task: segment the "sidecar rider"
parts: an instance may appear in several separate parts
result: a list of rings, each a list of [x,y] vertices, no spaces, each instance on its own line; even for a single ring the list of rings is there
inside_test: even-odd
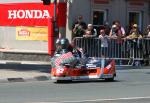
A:
[[[60,41],[61,51],[62,53],[66,53],[70,51],[68,51],[69,44],[69,40],[66,38],[62,38]]]
[[[58,53],[61,55],[66,54],[69,52],[71,52],[74,59],[73,58],[70,62],[69,60],[68,63],[69,63],[72,61],[74,65],[75,66],[80,64],[84,64],[80,61],[84,61],[80,58],[82,58],[82,54],[84,54],[78,49],[80,48],[75,47],[74,42],[73,42],[70,44],[68,39],[67,38],[64,38],[57,40],[58,42],[56,46],[56,49],[55,56],[57,52]],[[65,62],[66,64],[67,62],[66,61],[68,60],[64,60]]]
[[[80,49],[75,46],[73,40],[70,45],[68,38],[67,40],[67,38],[63,38],[61,39],[57,39],[56,42],[56,53],[58,53],[63,54],[68,52],[72,52],[72,53],[76,58],[78,54],[78,58],[79,56],[81,59],[81,51],[79,50]]]

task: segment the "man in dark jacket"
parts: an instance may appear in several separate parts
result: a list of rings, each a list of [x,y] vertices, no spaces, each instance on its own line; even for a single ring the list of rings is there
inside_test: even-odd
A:
[[[73,22],[72,29],[72,34],[73,38],[76,37],[82,37],[84,34],[87,27],[86,23],[83,21],[83,17],[82,16],[78,16],[77,20],[74,24]]]

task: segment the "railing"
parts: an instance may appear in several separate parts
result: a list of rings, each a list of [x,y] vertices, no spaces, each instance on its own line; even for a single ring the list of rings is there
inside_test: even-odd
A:
[[[145,60],[146,60],[150,61],[149,57],[150,55],[150,40],[149,38],[137,39],[132,40],[126,39],[107,39],[107,44],[106,42],[103,46],[104,41],[98,38],[88,38],[76,37],[78,38],[74,38],[74,42],[76,46],[81,48],[83,49],[85,53],[87,53],[89,57],[97,57],[101,58],[104,57],[106,59],[115,59],[117,64],[120,65],[134,65],[136,63],[140,63]]]

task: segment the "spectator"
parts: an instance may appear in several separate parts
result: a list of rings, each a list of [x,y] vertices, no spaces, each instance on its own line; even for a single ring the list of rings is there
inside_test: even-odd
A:
[[[150,25],[148,25],[147,28],[145,37],[149,39],[145,39],[144,42],[144,53],[143,51],[144,54],[143,58],[144,56],[144,65],[147,66],[150,64],[149,60],[150,54],[150,48],[149,50],[150,46],[149,42],[150,34]]]
[[[128,36],[129,35],[131,30],[133,27],[134,23],[132,22],[131,21],[128,27],[127,26],[127,31],[126,36]]]
[[[112,28],[109,35],[112,39],[111,42],[112,42],[111,45],[111,51],[115,53],[111,55],[113,56],[111,57],[117,58],[121,58],[123,53],[122,48],[123,42],[122,38],[124,38],[125,34],[125,30],[124,29],[121,25],[119,21],[114,21],[113,24]],[[121,62],[123,61],[119,60],[116,62],[119,63],[120,65],[123,63]]]
[[[121,38],[125,36],[125,31],[123,27],[121,25],[119,21],[114,21],[113,24],[112,28],[109,35],[111,38],[113,35],[113,33],[115,33],[115,36],[119,38]],[[113,30],[114,28],[114,31]]]
[[[134,58],[132,59],[142,57],[143,53],[142,49],[143,50],[142,42],[141,41],[142,35],[139,31],[138,26],[137,24],[134,24],[133,27],[130,32],[129,36],[125,37],[129,40],[130,48],[131,46],[130,51],[130,58]],[[137,65],[141,64],[140,61],[133,61],[134,64],[132,65],[136,64]]]
[[[112,25],[111,32],[110,30],[110,35],[108,36],[115,38],[117,38],[117,26],[116,25]]]
[[[150,38],[150,25],[148,25],[147,28],[147,37]]]
[[[76,37],[82,37],[84,34],[87,27],[86,23],[83,21],[83,17],[82,16],[78,16],[77,21],[73,24],[72,29],[72,34],[73,38]]]
[[[94,29],[92,24],[88,24],[88,26],[87,30],[86,30],[84,35],[82,36],[87,38],[90,37],[97,37],[97,33],[96,29]]]
[[[105,33],[107,35],[109,35],[111,29],[108,22],[107,21],[104,23]]]
[[[109,36],[113,39],[118,39],[113,41],[115,44],[111,46],[114,46],[112,47],[113,51],[116,53],[115,57],[119,57],[120,59],[121,55],[121,51],[122,53],[121,49],[123,49],[121,47],[123,43],[123,40],[122,39],[125,35],[125,31],[123,27],[121,25],[119,21],[115,21],[114,20],[113,25],[110,32]],[[114,47],[115,47],[115,49],[113,48]]]
[[[106,35],[105,29],[101,29],[100,32],[99,39],[101,39],[101,56],[103,57],[107,57],[108,53],[108,35]]]
[[[136,24],[134,24],[133,27],[130,32],[129,36],[125,37],[128,39],[135,39],[142,38],[142,34],[140,32],[138,28],[138,25]]]
[[[94,53],[97,51],[95,50],[95,46],[92,44],[97,42],[95,42],[95,39],[92,39],[97,36],[97,32],[96,29],[94,29],[92,24],[88,24],[88,28],[86,29],[85,34],[82,36],[87,39],[84,39],[84,41],[85,43],[81,44],[84,45],[83,48],[84,51],[86,51],[86,52],[88,55],[91,55],[92,54],[92,52],[90,52],[89,50],[93,50]],[[84,44],[85,44],[85,45]]]

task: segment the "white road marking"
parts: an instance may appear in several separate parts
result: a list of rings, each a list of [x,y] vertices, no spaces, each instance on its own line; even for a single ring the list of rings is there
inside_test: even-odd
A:
[[[30,103],[76,103],[89,102],[96,102],[109,101],[113,101],[126,100],[135,100],[146,99],[150,99],[150,96],[146,97],[136,97],[122,98],[116,98],[112,99],[114,98],[110,99],[102,99],[88,100],[74,101],[67,101],[53,102],[27,102]]]

